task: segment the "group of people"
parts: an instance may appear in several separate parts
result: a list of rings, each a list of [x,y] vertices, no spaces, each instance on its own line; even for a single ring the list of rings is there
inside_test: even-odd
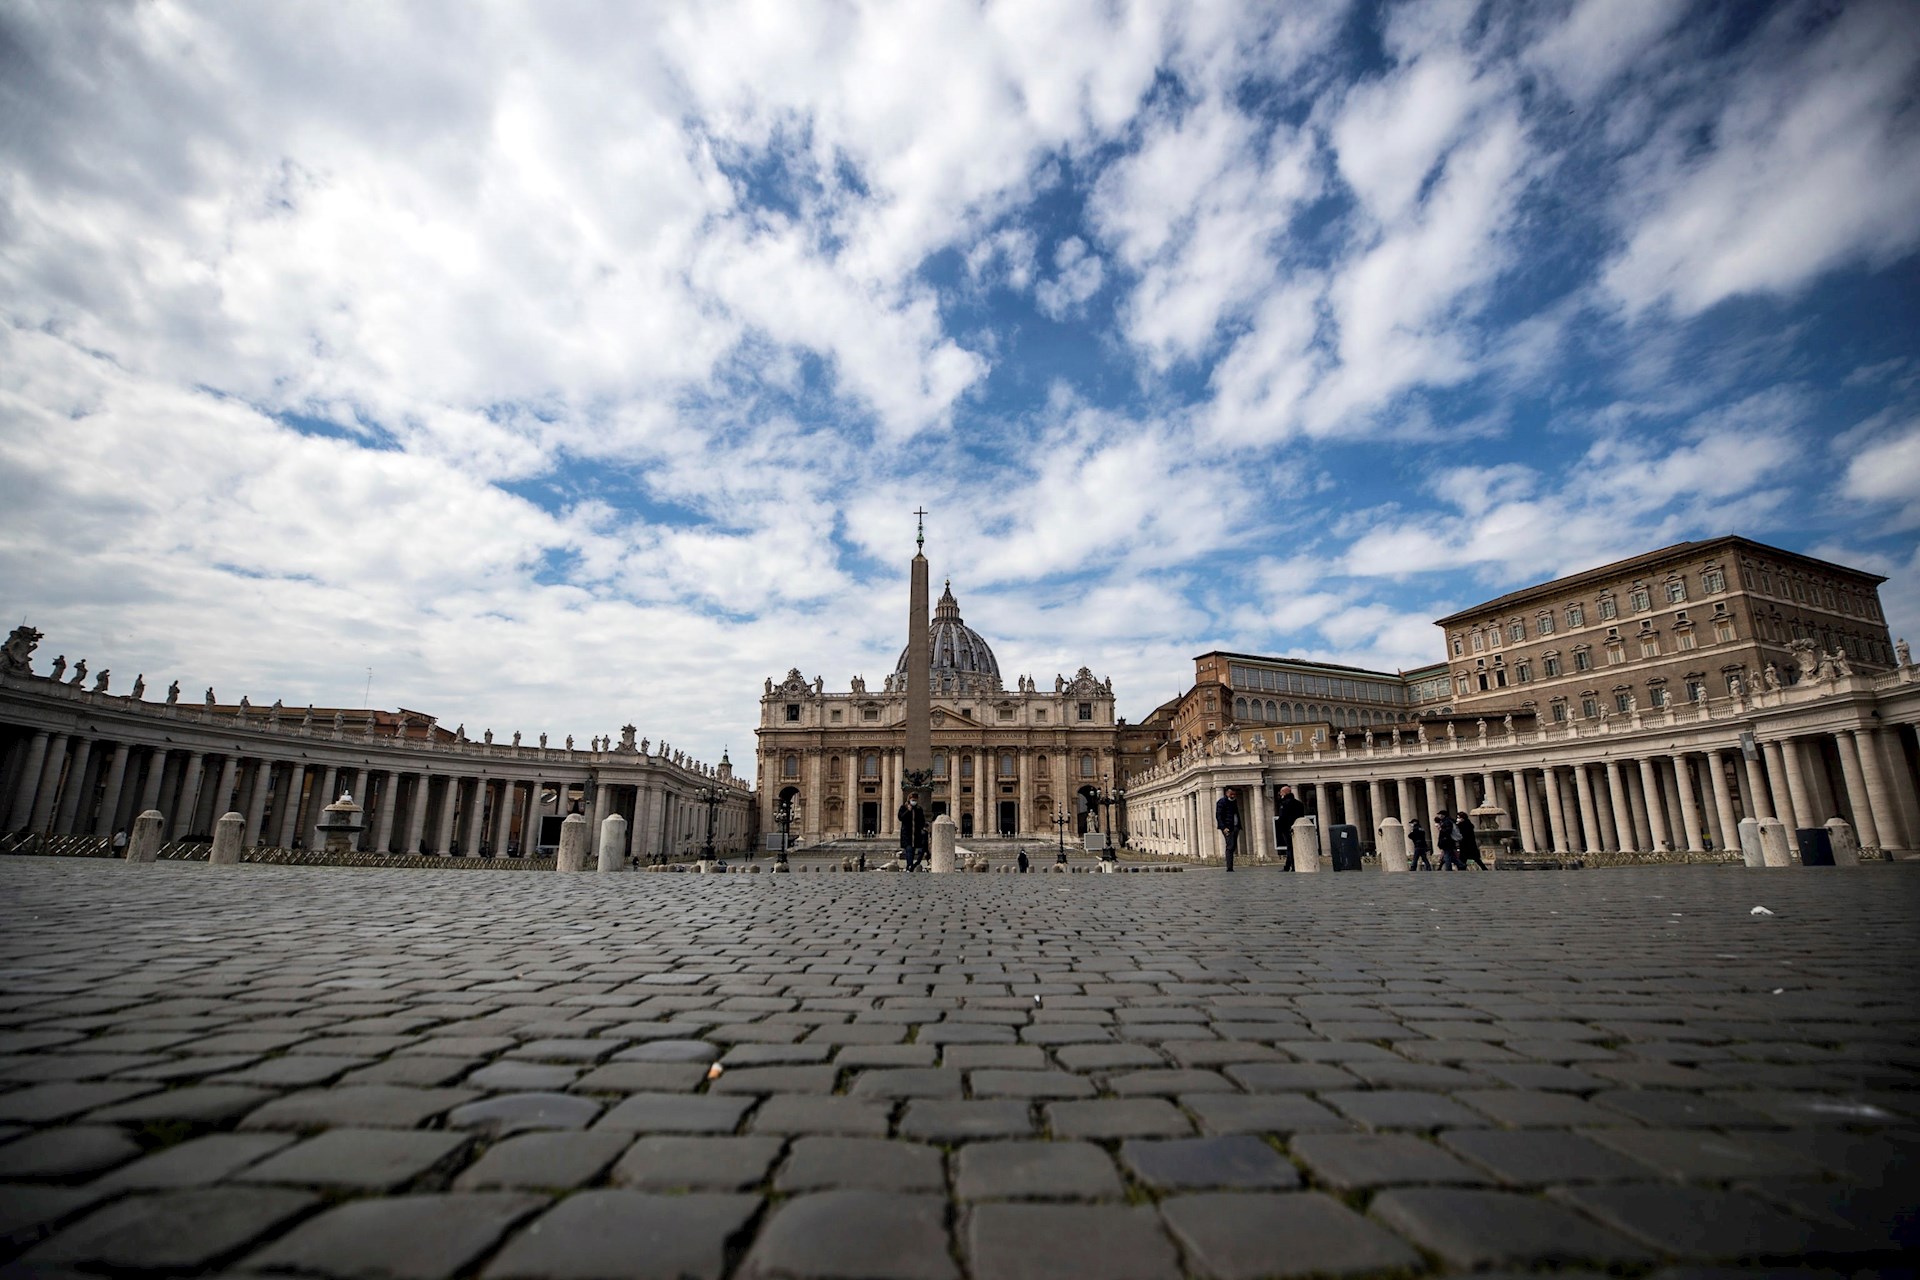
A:
[[[1475,830],[1466,811],[1451,815],[1442,809],[1434,814],[1441,857],[1438,870],[1465,870],[1469,863],[1484,871],[1488,869],[1479,852]],[[1294,870],[1291,836],[1294,822],[1307,812],[1289,785],[1282,784],[1276,794],[1277,851],[1286,871]],[[1237,788],[1228,787],[1216,803],[1215,822],[1223,837],[1225,868],[1230,873],[1234,868],[1241,827]],[[1411,869],[1436,869],[1430,859],[1434,841],[1416,818],[1410,818],[1405,831],[1411,858]]]

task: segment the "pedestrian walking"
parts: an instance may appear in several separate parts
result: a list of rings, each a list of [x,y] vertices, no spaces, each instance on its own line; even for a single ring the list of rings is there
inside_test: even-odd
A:
[[[1295,795],[1290,785],[1282,784],[1278,789],[1276,807],[1277,838],[1284,862],[1283,870],[1294,871],[1293,839],[1292,830],[1294,822],[1306,815],[1305,806]]]
[[[1406,830],[1406,835],[1412,855],[1410,870],[1419,870],[1423,863],[1428,871],[1434,870],[1430,855],[1431,849],[1431,840],[1429,834],[1420,824],[1417,817],[1409,820]]]
[[[915,792],[909,795],[907,803],[900,808],[898,815],[900,826],[900,847],[907,872],[915,871],[928,850],[929,826],[926,811],[921,808],[919,794]]]
[[[1458,853],[1456,859],[1457,869],[1464,871],[1469,861],[1482,871],[1488,870],[1479,853],[1474,829],[1467,814],[1461,813],[1455,824]]]
[[[1216,804],[1216,826],[1223,836],[1225,856],[1225,869],[1230,873],[1233,869],[1240,829],[1240,818],[1236,788],[1227,788]]]
[[[1456,824],[1446,810],[1440,810],[1435,814],[1441,858],[1438,870],[1456,870],[1463,869],[1458,863],[1458,840]]]
[[[119,858],[124,858],[128,842],[128,837],[125,829],[117,829],[112,838],[111,845],[114,857]]]
[[[1030,862],[1027,852],[1023,849],[1018,852],[1017,861],[1017,866],[1018,872],[1024,874],[1029,872]]]

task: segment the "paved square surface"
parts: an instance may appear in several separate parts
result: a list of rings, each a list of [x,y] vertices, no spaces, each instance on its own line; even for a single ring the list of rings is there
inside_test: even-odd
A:
[[[475,1277],[1224,1276],[1453,1274],[1477,1270],[1867,1272],[1910,1265],[1920,1225],[1920,865],[1777,871],[1686,867],[1552,873],[1058,876],[448,874],[444,872],[0,858],[0,1263],[11,1273],[311,1274]]]

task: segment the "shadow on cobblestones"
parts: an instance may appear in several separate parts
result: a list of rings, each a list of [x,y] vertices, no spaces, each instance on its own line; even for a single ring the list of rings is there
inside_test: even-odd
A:
[[[422,871],[0,859],[0,1260],[18,1274],[280,1272],[346,1277],[901,1276],[905,1277],[1385,1275],[1571,1266],[1634,1276],[1705,1265],[1762,1273],[1789,1264],[1849,1273],[1904,1265],[1915,1247],[1920,1180],[1920,867],[1757,871],[1696,867],[1505,875],[853,876],[444,876]]]

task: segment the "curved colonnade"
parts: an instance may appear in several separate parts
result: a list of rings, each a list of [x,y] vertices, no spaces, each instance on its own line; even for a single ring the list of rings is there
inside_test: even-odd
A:
[[[159,811],[167,841],[210,835],[218,818],[231,810],[244,816],[246,846],[314,847],[322,808],[346,790],[366,814],[358,848],[366,852],[517,855],[540,848],[543,820],[579,810],[594,824],[615,813],[628,821],[628,855],[640,861],[690,854],[705,844],[709,811],[700,793],[713,786],[723,793],[713,812],[713,844],[722,852],[744,851],[753,839],[754,797],[748,786],[721,771],[677,757],[644,754],[625,742],[601,751],[376,736],[175,704],[152,703],[81,688],[40,675],[0,675],[0,740],[7,750],[0,768],[0,831],[105,837],[128,828],[139,812]]]
[[[1431,830],[1435,812],[1490,807],[1503,811],[1523,853],[1549,855],[1658,855],[1739,849],[1738,821],[1778,817],[1789,833],[1839,817],[1851,824],[1862,848],[1894,853],[1920,851],[1920,740],[1920,667],[1909,664],[1888,672],[1842,676],[1617,716],[1525,727],[1481,722],[1465,734],[1434,734],[1430,727],[1343,736],[1326,751],[1263,750],[1259,732],[1219,736],[1210,746],[1134,776],[1127,785],[1128,836],[1132,844],[1159,853],[1199,857],[1221,853],[1212,807],[1228,786],[1239,789],[1248,856],[1274,855],[1274,789],[1288,783],[1322,824],[1353,823],[1369,844],[1386,818],[1418,819]]]

